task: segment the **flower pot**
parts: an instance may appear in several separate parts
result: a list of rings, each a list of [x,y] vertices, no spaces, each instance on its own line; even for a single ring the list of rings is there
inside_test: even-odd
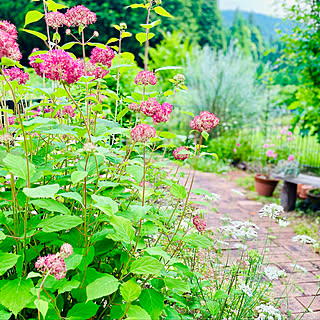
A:
[[[271,179],[262,174],[255,174],[254,179],[255,177],[255,189],[258,194],[262,196],[269,197],[271,197],[279,181],[280,180],[275,179]]]
[[[319,208],[320,208],[320,189],[318,188],[314,188],[307,191],[307,195],[310,202],[314,207]]]
[[[308,198],[307,191],[311,189],[313,189],[313,187],[309,185],[302,184],[298,184],[297,187],[297,194],[300,199],[306,199]]]

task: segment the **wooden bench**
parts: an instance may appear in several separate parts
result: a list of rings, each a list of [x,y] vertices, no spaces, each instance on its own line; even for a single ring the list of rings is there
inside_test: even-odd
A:
[[[285,211],[291,211],[295,209],[296,200],[297,196],[297,184],[303,184],[310,185],[317,188],[320,188],[320,177],[317,177],[303,174],[299,174],[298,177],[294,178],[286,177],[284,175],[278,174],[277,175],[273,175],[273,178],[279,179],[284,181],[284,183],[281,196],[281,204],[283,207]]]

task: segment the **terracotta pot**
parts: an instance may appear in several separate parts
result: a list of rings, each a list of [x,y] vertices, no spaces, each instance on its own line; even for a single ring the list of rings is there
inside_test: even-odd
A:
[[[306,199],[308,198],[307,191],[311,189],[313,189],[313,187],[309,185],[299,184],[298,183],[297,190],[297,194],[300,199]]]
[[[271,179],[264,176],[266,175],[260,174],[255,174],[254,179],[255,177],[255,189],[258,194],[262,196],[271,197],[279,181],[280,180],[275,179]]]

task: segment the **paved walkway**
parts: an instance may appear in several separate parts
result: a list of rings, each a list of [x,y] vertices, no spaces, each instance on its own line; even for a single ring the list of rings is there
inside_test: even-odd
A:
[[[215,228],[221,225],[220,218],[227,214],[231,219],[243,221],[249,220],[255,223],[260,228],[258,241],[252,242],[252,248],[262,249],[265,243],[266,237],[272,233],[273,237],[269,246],[270,250],[268,254],[271,265],[276,266],[287,272],[288,276],[279,280],[274,283],[274,298],[281,298],[281,309],[284,314],[288,314],[288,310],[291,311],[291,319],[298,319],[298,314],[305,311],[314,297],[319,287],[319,279],[315,276],[320,275],[320,255],[313,253],[312,249],[307,245],[302,245],[292,241],[292,237],[296,235],[290,226],[280,229],[279,225],[267,218],[260,218],[258,214],[263,205],[255,201],[247,200],[245,195],[246,191],[242,188],[237,186],[235,182],[229,177],[220,176],[210,173],[197,172],[194,181],[194,188],[202,188],[217,194],[222,198],[216,204],[218,211],[217,213],[211,212],[208,218],[208,225]],[[304,315],[303,320],[320,320],[320,293],[318,293],[309,309],[311,311]],[[286,288],[285,281],[295,282],[296,289],[295,290],[284,293]],[[294,263],[305,268],[307,272],[298,272],[293,267]],[[235,256],[238,249],[230,247]]]

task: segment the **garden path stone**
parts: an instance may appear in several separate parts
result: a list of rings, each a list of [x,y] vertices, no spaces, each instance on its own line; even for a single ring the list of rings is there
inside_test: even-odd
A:
[[[319,287],[319,280],[316,276],[320,276],[320,255],[313,252],[310,246],[292,242],[292,238],[295,234],[291,227],[281,228],[276,223],[265,218],[260,218],[258,213],[264,204],[246,199],[246,190],[240,187],[228,176],[223,176],[212,173],[196,172],[193,188],[200,188],[205,189],[220,196],[220,200],[212,205],[217,208],[217,212],[209,211],[207,221],[208,226],[215,230],[222,225],[220,218],[227,215],[232,219],[243,221],[250,220],[260,227],[261,239],[255,242],[249,243],[248,247],[263,249],[269,229],[273,236],[269,252],[267,257],[272,258],[272,264],[277,267],[284,270],[288,273],[288,277],[281,280],[284,284],[280,286],[275,283],[274,296],[279,298],[281,294],[281,289],[285,288],[285,281],[289,279],[293,281],[301,288],[303,292],[296,289],[289,292],[288,297],[284,296],[281,302],[281,309],[284,314],[291,310],[291,319],[299,319],[299,312],[304,312],[309,305],[316,294],[317,294],[308,312],[304,315],[303,320],[320,320],[320,293],[317,291]],[[307,273],[301,272],[292,267],[295,263],[302,267],[306,268]],[[230,250],[233,257],[236,253],[231,242],[230,247],[224,250]]]

